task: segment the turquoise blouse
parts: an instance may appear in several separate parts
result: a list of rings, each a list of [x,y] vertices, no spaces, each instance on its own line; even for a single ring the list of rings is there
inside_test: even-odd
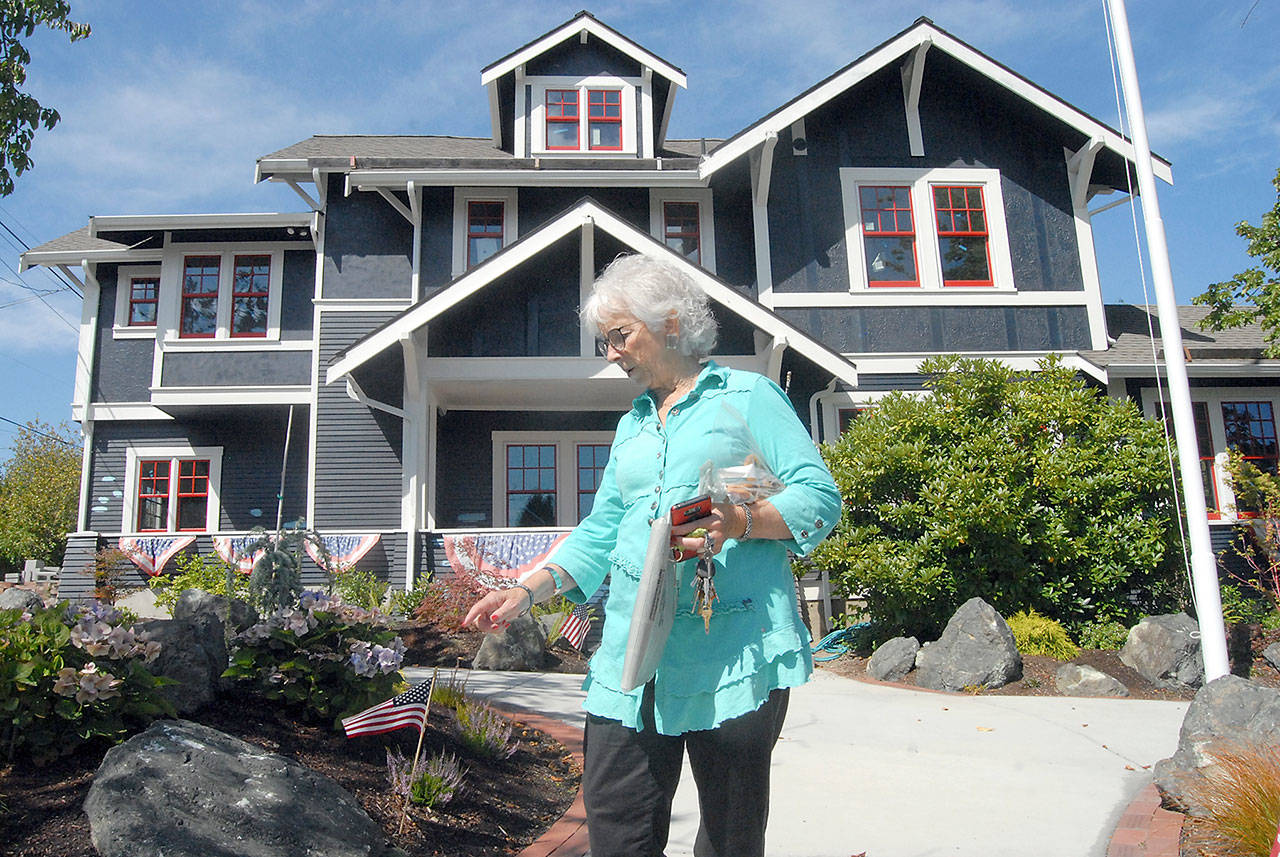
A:
[[[719,598],[707,633],[702,616],[692,613],[694,561],[679,563],[680,583],[675,622],[655,677],[655,725],[659,733],[672,735],[713,728],[724,721],[755,710],[774,689],[801,685],[812,673],[811,639],[799,615],[787,551],[804,556],[832,530],[840,513],[841,497],[820,455],[781,389],[760,374],[723,368],[709,360],[691,391],[669,411],[665,428],[658,418],[656,402],[648,392],[640,396],[618,424],[609,459],[590,513],[556,550],[553,561],[571,573],[578,587],[565,594],[582,604],[611,576],[600,647],[590,660],[584,709],[641,731],[640,703],[643,687],[625,694],[619,687],[627,638],[652,520],[668,513],[671,505],[696,497],[700,470],[710,456],[709,438],[726,402],[744,418],[765,461],[787,488],[769,499],[791,531],[790,540],[729,540],[717,556],[715,582]]]

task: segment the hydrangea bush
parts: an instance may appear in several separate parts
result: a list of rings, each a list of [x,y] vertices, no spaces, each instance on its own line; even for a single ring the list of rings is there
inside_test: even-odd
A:
[[[71,752],[86,742],[102,739],[117,741],[161,715],[175,716],[171,704],[162,697],[159,689],[172,681],[152,675],[146,667],[160,654],[160,644],[133,630],[124,611],[98,604],[73,608],[64,603],[32,612],[13,610],[0,611],[0,740],[9,759],[19,753],[41,760]]]
[[[280,607],[232,639],[231,663],[224,676],[247,682],[264,697],[300,707],[321,719],[333,719],[336,729],[341,718],[391,697],[401,680],[400,669],[405,649],[402,640],[386,627],[384,615],[342,602],[338,597],[315,591],[304,591],[296,606]]]

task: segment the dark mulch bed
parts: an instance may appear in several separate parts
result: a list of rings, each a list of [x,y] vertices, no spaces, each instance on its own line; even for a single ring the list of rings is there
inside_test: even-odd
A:
[[[454,739],[452,710],[433,706],[423,744],[423,758],[444,750],[457,755],[469,771],[462,790],[449,804],[434,811],[412,806],[401,834],[403,803],[387,789],[385,747],[397,748],[411,760],[418,734],[410,729],[348,740],[325,724],[311,723],[289,710],[250,698],[231,697],[192,715],[192,719],[299,762],[331,778],[356,797],[367,811],[408,854],[456,857],[492,857],[517,853],[544,833],[568,808],[577,794],[581,771],[571,754],[559,743],[514,717],[513,737],[519,739],[519,749],[510,759],[495,761],[471,755]],[[0,768],[0,800],[6,808],[0,820],[0,855],[7,857],[96,857],[82,805],[107,748],[96,746],[44,765],[16,764]],[[442,678],[448,680],[447,667],[468,666],[481,640],[478,634],[445,634],[429,627],[401,630],[411,650],[405,664],[442,667]],[[551,655],[546,668],[564,672],[585,672],[585,661],[569,649]]]

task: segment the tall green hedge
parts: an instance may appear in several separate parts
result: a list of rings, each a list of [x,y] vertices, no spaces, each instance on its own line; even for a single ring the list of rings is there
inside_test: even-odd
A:
[[[1126,401],[1115,400],[1090,387],[1053,357],[1042,362],[1036,371],[1015,371],[991,361],[942,356],[925,362],[921,371],[930,377],[925,395],[893,393],[856,419],[843,436],[822,450],[844,498],[844,515],[834,534],[813,553],[813,563],[827,568],[847,596],[865,595],[875,638],[902,633],[935,637],[960,603],[979,595],[1005,615],[1031,608],[1072,628],[1090,620],[1133,620],[1142,614],[1175,606],[1185,591],[1171,477],[1162,429]]]

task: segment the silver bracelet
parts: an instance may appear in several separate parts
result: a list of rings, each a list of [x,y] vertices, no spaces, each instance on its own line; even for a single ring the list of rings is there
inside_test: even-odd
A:
[[[535,602],[535,598],[532,590],[523,583],[517,582],[515,586],[524,590],[529,595],[529,605],[518,615],[524,615],[530,613],[531,609]]]
[[[738,506],[743,510],[746,520],[744,531],[738,539],[738,541],[744,541],[748,539],[752,530],[753,523],[753,519],[749,503],[742,503]]]

